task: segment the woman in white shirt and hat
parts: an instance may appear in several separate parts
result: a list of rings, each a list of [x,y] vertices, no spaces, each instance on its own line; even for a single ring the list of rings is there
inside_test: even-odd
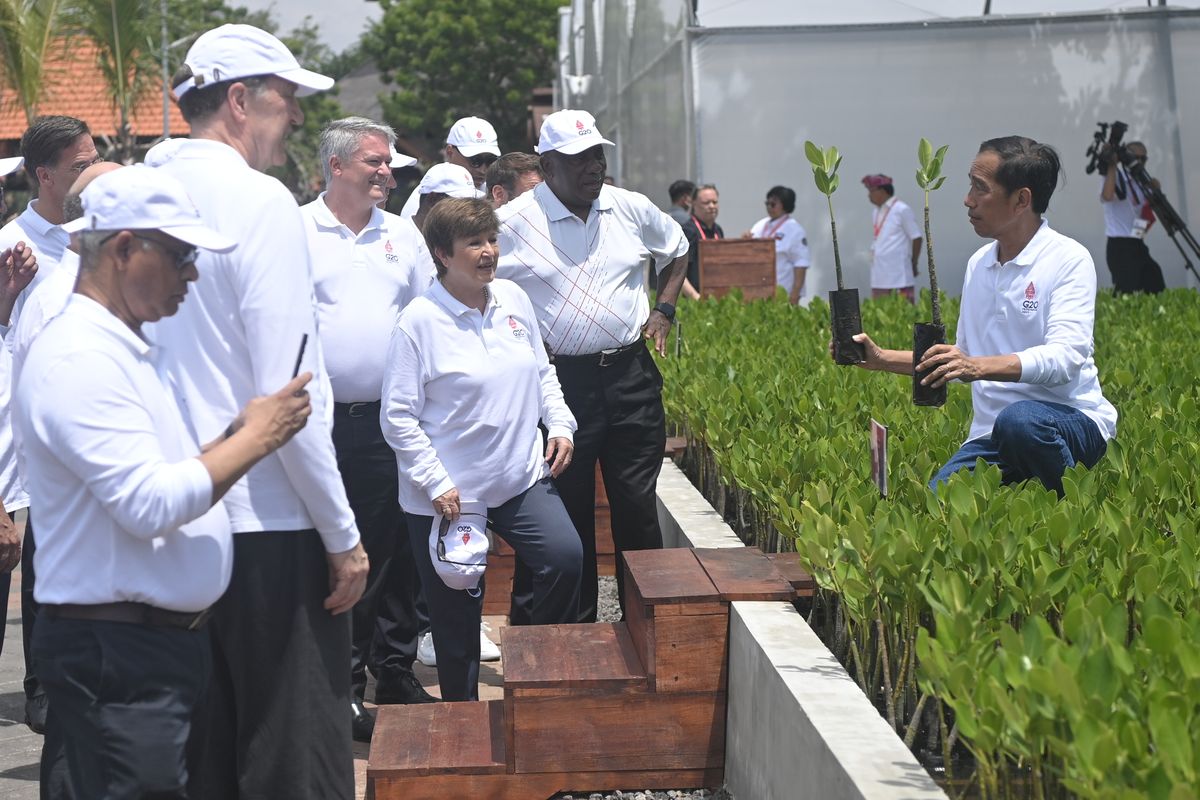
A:
[[[529,298],[516,284],[495,278],[498,222],[488,202],[476,199],[445,199],[431,210],[424,224],[424,233],[439,279],[402,312],[391,340],[383,388],[381,418],[385,436],[396,453],[400,471],[400,497],[429,608],[443,700],[477,700],[482,592],[469,555],[488,527],[508,541],[534,573],[533,624],[576,622],[582,553],[580,540],[551,481],[570,463],[576,422],[564,401],[554,368],[549,362]],[[547,432],[545,445],[538,427],[539,420]]]

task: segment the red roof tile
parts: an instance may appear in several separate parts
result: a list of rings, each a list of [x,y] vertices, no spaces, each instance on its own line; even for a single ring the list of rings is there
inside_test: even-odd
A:
[[[53,58],[45,67],[47,89],[37,108],[38,115],[61,114],[76,117],[87,122],[94,136],[115,136],[117,127],[117,114],[106,91],[104,81],[97,66],[97,50],[94,44],[81,37],[59,42]],[[157,77],[136,106],[131,127],[136,136],[152,138],[162,135],[162,104],[161,81]],[[28,125],[25,114],[7,89],[0,96],[0,140],[18,140]],[[170,133],[174,136],[184,135],[190,130],[172,99],[170,107]]]

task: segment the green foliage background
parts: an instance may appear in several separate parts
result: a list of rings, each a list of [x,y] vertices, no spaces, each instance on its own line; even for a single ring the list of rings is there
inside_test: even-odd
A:
[[[473,114],[487,119],[496,127],[502,152],[528,149],[526,129],[530,90],[551,80],[557,45],[557,10],[562,0],[380,0],[384,14],[365,36],[362,45],[396,89],[383,99],[384,117],[402,133],[416,134],[438,142],[457,118]]]
[[[965,437],[971,412],[969,387],[953,386],[942,409],[912,407],[909,378],[832,365],[827,349],[827,307],[818,299],[805,311],[780,302],[708,301],[679,307],[684,339],[678,357],[663,361],[668,414],[691,441],[687,467],[744,537],[768,547],[795,548],[823,590],[810,620],[909,746],[940,755],[949,767],[949,790],[998,796],[1195,798],[1200,779],[1200,484],[1196,469],[1200,459],[1200,296],[1178,289],[1162,295],[1098,299],[1095,346],[1104,391],[1121,412],[1117,438],[1095,470],[1069,470],[1062,502],[1039,485],[1001,486],[996,468],[960,474],[936,497],[925,484]],[[929,314],[927,294],[921,310],[897,298],[863,304],[863,327],[884,347],[911,347],[911,324]],[[890,428],[890,497],[881,499],[869,477],[868,421],[873,417]],[[948,330],[954,330],[958,303],[944,302]],[[956,756],[956,742],[970,751],[966,763]]]

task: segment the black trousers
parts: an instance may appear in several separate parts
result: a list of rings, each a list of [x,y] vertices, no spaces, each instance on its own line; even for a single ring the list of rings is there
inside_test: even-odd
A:
[[[1164,291],[1165,283],[1160,266],[1153,259],[1144,240],[1134,237],[1108,237],[1106,248],[1106,258],[1112,279],[1115,293],[1119,294],[1139,292],[1156,293]]]
[[[351,613],[351,691],[358,701],[364,700],[368,666],[382,684],[393,681],[412,669],[421,624],[417,610],[421,586],[409,543],[403,512],[398,501],[398,470],[394,452],[384,438],[379,420],[380,403],[335,404],[332,436],[341,475],[370,564],[366,589]],[[390,615],[382,626],[377,624],[379,608],[386,599]]]
[[[577,618],[582,551],[580,543],[556,490],[549,479],[545,479],[498,507],[488,509],[488,527],[505,539],[531,568],[533,579],[532,624],[574,623]],[[428,550],[433,516],[406,514],[411,544],[428,600],[442,698],[449,701],[478,700],[479,630],[482,608],[482,588],[474,597],[468,591],[449,589],[436,573]]]
[[[32,641],[39,605],[34,596],[34,590],[36,578],[34,563],[36,548],[34,533],[32,509],[30,508],[27,515],[26,527],[23,539],[21,562],[22,581],[21,592],[22,640],[23,641],[25,674],[23,682],[24,691],[27,699],[44,694],[33,667],[32,652]]]
[[[575,449],[572,464],[554,481],[582,542],[584,559],[580,595],[580,622],[594,622],[597,617],[598,580],[595,535],[595,464],[599,462],[610,506],[612,532],[616,554],[619,603],[624,609],[622,552],[663,547],[657,514],[656,485],[665,449],[665,419],[661,396],[662,377],[649,350],[642,343],[607,366],[598,366],[599,358],[556,358],[554,362],[564,397],[579,426],[574,438]],[[514,582],[515,590],[520,595],[529,580],[518,561]]]
[[[51,702],[42,757],[41,796],[53,800],[80,798],[186,798],[188,776],[185,754],[194,710],[208,678],[210,667],[209,641],[204,631],[55,618],[43,613],[39,618],[33,644],[37,672]],[[64,757],[70,781],[55,773]]]
[[[235,533],[234,564],[230,586],[215,606],[207,628],[212,644],[213,670],[207,693],[198,706],[189,747],[189,797],[202,800],[349,800],[355,796],[349,706],[350,614],[331,615],[322,605],[330,590],[328,561],[318,532],[309,531]]]

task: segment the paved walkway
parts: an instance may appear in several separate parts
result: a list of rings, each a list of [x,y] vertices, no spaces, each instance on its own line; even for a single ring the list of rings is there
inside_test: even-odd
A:
[[[7,800],[39,800],[38,768],[42,737],[33,733],[23,724],[24,696],[22,685],[24,673],[20,613],[20,569],[14,571],[7,609],[8,626],[0,661],[0,798]],[[502,699],[502,669],[499,663],[480,665],[480,699]],[[362,800],[365,793],[368,745],[355,742],[356,797]],[[417,663],[416,674],[431,694],[438,695],[436,671]],[[489,617],[493,639],[499,641],[499,630],[505,623],[504,617]],[[372,697],[373,686],[368,686],[367,696]]]

